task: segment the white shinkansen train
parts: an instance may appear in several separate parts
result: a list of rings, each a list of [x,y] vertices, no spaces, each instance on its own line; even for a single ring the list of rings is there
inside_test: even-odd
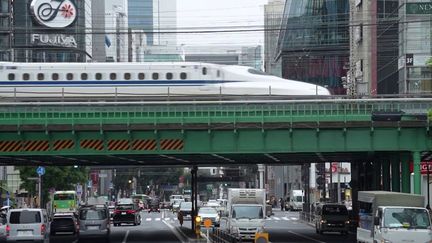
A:
[[[203,63],[174,62],[168,63],[24,63],[0,62],[0,98],[11,97],[74,97],[131,96],[161,96],[168,95],[172,96],[179,95],[185,96],[204,95],[257,95],[304,96],[325,96],[330,95],[330,91],[323,87],[303,82],[284,79],[266,74],[250,67],[211,64]]]

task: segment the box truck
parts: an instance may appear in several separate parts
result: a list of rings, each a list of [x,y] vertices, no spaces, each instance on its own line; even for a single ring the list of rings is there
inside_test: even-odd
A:
[[[228,188],[227,211],[227,227],[229,232],[236,235],[243,240],[254,240],[255,234],[264,231],[265,207],[265,189],[258,189]]]

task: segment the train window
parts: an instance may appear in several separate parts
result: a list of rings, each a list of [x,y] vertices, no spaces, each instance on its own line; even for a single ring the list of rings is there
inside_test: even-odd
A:
[[[172,80],[173,78],[173,73],[166,73],[166,79],[168,80]]]
[[[52,76],[52,80],[58,80],[59,78],[59,74],[57,73],[53,73]]]
[[[124,73],[124,79],[126,80],[130,80],[131,78],[131,74],[129,73]]]
[[[44,80],[44,74],[42,73],[38,73],[37,75],[37,79],[40,80]]]
[[[96,73],[95,76],[96,81],[97,80],[101,80],[102,78],[102,74],[100,73]]]
[[[74,76],[73,73],[67,73],[66,75],[66,79],[69,80],[73,80]]]
[[[87,80],[88,78],[88,74],[86,73],[81,73],[81,80]]]
[[[28,73],[24,73],[23,76],[23,80],[29,80],[30,78],[30,74]]]
[[[116,73],[110,73],[110,79],[112,80],[116,80],[117,79],[116,75],[117,77]]]
[[[153,81],[154,80],[158,80],[159,78],[159,73],[153,73],[152,76]]]
[[[205,67],[202,68],[202,73],[203,75],[207,75],[207,68]]]
[[[144,80],[145,78],[145,74],[143,73],[138,73],[138,79],[140,80]]]
[[[187,79],[187,74],[185,72],[181,72],[180,74],[180,78],[183,80]]]
[[[13,73],[9,73],[8,76],[8,80],[15,80],[15,74]]]
[[[249,71],[248,72],[252,74],[260,75],[264,75],[268,76],[270,75],[266,73],[256,69],[251,68],[247,70]]]
[[[221,74],[220,70],[217,70],[217,75],[216,73],[217,77],[219,77],[221,76]]]

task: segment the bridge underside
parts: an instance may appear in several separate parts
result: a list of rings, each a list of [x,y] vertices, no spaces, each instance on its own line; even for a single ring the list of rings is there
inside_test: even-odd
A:
[[[179,154],[175,155],[171,154],[163,155],[129,155],[125,154],[117,155],[74,155],[70,156],[50,155],[14,156],[0,156],[0,164],[5,165],[35,165],[37,164],[49,166],[87,165],[94,166],[191,166],[195,165],[202,166],[220,166],[256,164],[285,165],[299,165],[305,163],[315,163],[337,161],[354,162],[352,163],[361,162],[374,161],[404,153],[403,152],[335,152],[331,153],[327,152],[321,153],[268,153],[262,154],[258,153],[236,154]],[[422,152],[422,161],[430,161],[432,156],[430,152]]]

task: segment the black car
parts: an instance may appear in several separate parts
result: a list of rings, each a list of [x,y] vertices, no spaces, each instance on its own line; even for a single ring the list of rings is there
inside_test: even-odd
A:
[[[114,226],[118,226],[123,223],[133,224],[134,225],[138,225],[141,223],[141,219],[139,210],[137,205],[133,203],[130,204],[117,204],[115,210],[114,209],[113,222]]]
[[[74,214],[55,214],[53,217],[50,227],[50,234],[53,235],[68,234],[75,235],[79,233],[78,223],[76,218]]]

